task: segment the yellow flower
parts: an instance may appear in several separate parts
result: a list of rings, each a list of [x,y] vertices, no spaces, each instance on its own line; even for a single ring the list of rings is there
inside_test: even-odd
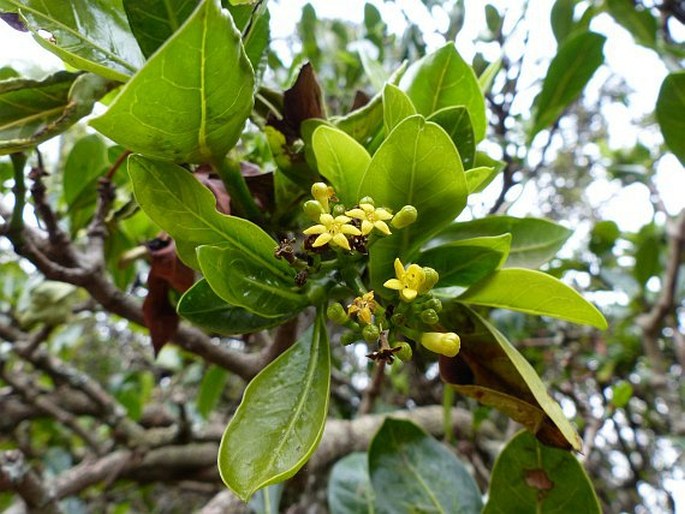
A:
[[[311,246],[318,247],[331,243],[347,250],[351,250],[348,240],[346,236],[351,235],[356,236],[361,234],[359,229],[349,224],[351,218],[341,215],[334,218],[331,214],[325,213],[320,216],[319,220],[320,224],[311,227],[303,231],[304,235],[320,234]]]
[[[456,333],[450,332],[445,333],[435,332],[427,332],[422,334],[420,342],[424,347],[434,352],[450,357],[456,356],[460,349],[460,338]]]
[[[394,262],[394,266],[396,278],[388,280],[384,283],[385,287],[399,291],[401,299],[405,301],[410,302],[415,299],[419,292],[424,292],[424,285],[426,278],[424,269],[416,264],[411,264],[405,269],[398,257]]]
[[[374,299],[374,291],[367,292],[360,297],[356,297],[348,307],[347,313],[350,315],[356,314],[357,318],[362,322],[366,324],[372,324],[372,314],[376,307],[376,303]]]
[[[363,221],[362,222],[361,227],[362,235],[367,235],[375,228],[386,235],[391,235],[388,225],[384,222],[393,218],[392,214],[387,209],[381,208],[375,208],[371,203],[361,203],[358,208],[351,209],[344,214]]]

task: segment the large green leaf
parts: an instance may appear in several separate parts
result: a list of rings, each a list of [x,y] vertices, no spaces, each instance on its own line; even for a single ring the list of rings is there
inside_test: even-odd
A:
[[[355,205],[358,200],[358,190],[362,177],[370,162],[371,158],[366,150],[354,139],[342,131],[333,127],[322,125],[315,130],[311,140],[319,172],[334,187],[337,197],[348,207]]]
[[[485,405],[496,408],[531,431],[544,443],[556,447],[580,451],[582,443],[574,428],[565,417],[559,404],[551,398],[535,370],[506,338],[494,327],[484,319],[466,307],[454,302],[446,304],[440,315],[441,322],[447,329],[457,331],[461,338],[461,350],[454,358],[440,357],[440,372],[443,379],[462,394],[474,398]]]
[[[572,32],[574,28],[574,9],[579,0],[556,0],[551,10],[550,17],[550,22],[553,33],[558,44],[561,44]]]
[[[657,33],[658,23],[656,19],[644,5],[640,4],[639,6],[631,0],[607,0],[606,4],[609,12],[617,22],[629,31],[633,36],[636,42],[650,48],[655,48],[657,41]]]
[[[493,236],[508,233],[512,235],[511,249],[506,263],[506,267],[518,267],[537,268],[552,258],[570,236],[573,231],[545,219],[529,218],[519,218],[508,216],[491,216],[472,221],[453,223],[435,237],[427,246],[432,247],[459,240],[485,236]]]
[[[438,110],[429,117],[428,120],[440,125],[449,135],[458,151],[465,171],[473,167],[475,156],[475,137],[469,113],[466,107],[462,106],[455,106]]]
[[[189,266],[199,269],[195,252],[195,247],[203,245],[228,246],[241,250],[257,264],[286,279],[291,276],[292,270],[286,263],[273,257],[277,243],[259,227],[248,220],[219,213],[215,207],[216,200],[213,194],[196,180],[191,173],[181,167],[171,163],[148,159],[139,155],[132,155],[128,161],[128,168],[137,202],[150,218],[175,239],[179,256]]]
[[[130,31],[120,0],[5,0],[6,4],[13,6],[22,16],[38,43],[76,68],[92,72],[107,78],[124,82],[141,66],[144,60],[137,43]],[[38,31],[46,31],[51,37],[43,37]]]
[[[457,241],[433,248],[421,254],[418,260],[422,265],[431,267],[439,273],[440,277],[437,287],[462,286],[468,286],[485,277],[503,264],[507,257],[511,243],[511,234],[504,234],[499,236],[483,237]]]
[[[297,312],[307,305],[307,297],[296,290],[293,273],[289,279],[284,279],[280,273],[275,273],[255,262],[250,255],[238,248],[232,247],[200,246],[197,251],[199,264],[204,275],[211,288],[223,299],[229,303],[244,308],[260,317],[282,319]]]
[[[253,103],[254,74],[241,42],[241,38],[228,11],[222,10],[219,0],[205,0],[175,34],[162,45],[125,87],[105,114],[91,121],[92,126],[124,147],[150,156],[177,162],[215,162],[223,158],[228,150],[234,146],[251,111]]]
[[[602,512],[597,496],[584,469],[574,456],[566,451],[544,446],[529,433],[524,431],[513,437],[499,455],[494,467],[489,488],[488,501],[482,514],[506,514],[514,512],[521,514],[534,514],[571,513],[598,514]]]
[[[267,318],[259,316],[241,307],[229,304],[218,296],[211,288],[205,279],[202,279],[185,292],[179,301],[177,308],[179,315],[196,325],[206,330],[226,335],[231,335],[257,332],[280,324],[288,318]]]
[[[420,114],[428,116],[445,107],[465,106],[470,115],[477,142],[485,137],[486,122],[484,97],[477,78],[471,67],[462,59],[453,43],[449,43],[440,49],[426,56],[411,66],[401,80],[400,87],[405,89]]]
[[[19,78],[14,78],[0,82],[0,155],[21,151],[36,145],[65,131],[81,118],[90,113],[95,102],[105,94],[110,86],[107,80],[92,74],[77,74],[66,72],[58,72],[41,81]]]
[[[684,166],[685,164],[685,117],[682,115],[685,110],[685,71],[680,71],[669,74],[663,81],[658,97],[656,109],[657,118],[665,141],[669,148],[676,156]]]
[[[374,493],[371,485],[368,468],[368,458],[366,453],[356,452],[348,455],[336,462],[331,471],[328,488],[328,506],[331,514],[374,514]]]
[[[578,292],[552,276],[534,270],[514,268],[497,270],[487,277],[473,285],[457,299],[463,303],[515,310],[535,315],[549,316],[577,323],[590,325],[602,329],[607,329],[607,322],[599,310],[581,296]]]
[[[183,23],[191,14],[198,4],[198,0],[123,0],[123,5],[132,31],[145,57],[152,55]]]
[[[376,493],[376,511],[380,514],[390,514],[415,512],[449,514],[479,514],[482,507],[481,495],[477,485],[460,460],[449,450],[410,421],[387,418],[372,440],[369,450],[369,471],[373,488]]]
[[[380,295],[382,283],[393,275],[392,261],[396,258],[411,259],[422,243],[456,217],[466,205],[467,186],[460,158],[450,138],[438,125],[427,121],[421,116],[417,115],[406,119],[397,126],[383,143],[373,157],[359,187],[358,197],[371,196],[378,205],[388,207],[395,211],[408,204],[414,206],[418,212],[417,222],[405,228],[394,230],[392,235],[376,241],[370,249],[370,270],[372,286]]]
[[[285,480],[295,474],[313,453],[322,435],[327,413],[330,384],[330,361],[329,344],[323,314],[319,312],[314,327],[307,330],[300,340],[257,375],[245,390],[242,401],[234,415],[223,436],[219,450],[218,461],[219,472],[225,484],[246,502],[254,492],[265,486]]]
[[[564,111],[580,94],[595,72],[604,61],[603,48],[606,37],[592,32],[582,32],[571,36],[565,40],[558,50],[556,55],[551,62],[540,93],[535,102],[535,111],[533,127],[530,136],[530,140],[540,131],[556,122]]]
[[[386,134],[390,133],[394,127],[409,116],[416,114],[416,110],[407,94],[396,86],[388,83],[385,87],[382,92],[384,127]]]

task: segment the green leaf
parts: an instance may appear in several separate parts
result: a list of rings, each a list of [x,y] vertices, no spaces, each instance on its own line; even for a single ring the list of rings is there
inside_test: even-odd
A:
[[[421,254],[419,261],[422,266],[428,266],[433,268],[439,273],[440,277],[437,287],[468,286],[485,277],[503,264],[507,257],[511,243],[511,234],[497,236],[476,238],[457,241],[433,248]]]
[[[259,227],[248,220],[219,213],[215,207],[216,200],[213,194],[196,180],[190,172],[175,164],[148,159],[139,155],[134,155],[128,158],[128,168],[137,202],[151,219],[174,238],[179,255],[187,265],[199,269],[195,252],[195,247],[203,245],[228,246],[241,250],[252,259],[254,263],[285,279],[291,276],[293,270],[284,262],[275,258],[273,253],[277,243]]]
[[[5,0],[7,4],[15,7],[22,16],[37,42],[75,68],[92,72],[108,79],[124,82],[141,66],[144,60],[137,43],[130,31],[121,4],[121,0],[12,0]],[[46,31],[51,37],[43,37],[38,31]]]
[[[500,58],[490,63],[484,71],[479,75],[478,79],[479,85],[484,95],[489,92],[496,76],[502,68],[502,59]]]
[[[559,448],[581,450],[582,442],[571,423],[565,417],[559,404],[550,397],[544,385],[532,366],[496,328],[469,308],[454,302],[445,304],[440,316],[441,322],[446,328],[458,331],[461,338],[461,350],[454,358],[440,357],[440,376],[463,395],[473,398],[487,406],[496,408],[534,433],[542,442]]]
[[[394,127],[409,116],[416,114],[416,109],[407,95],[400,89],[396,86],[388,83],[384,88],[382,94],[384,125],[386,134],[390,133]]]
[[[617,22],[630,32],[638,44],[651,48],[655,48],[657,41],[657,32],[658,24],[655,18],[644,5],[640,4],[639,7],[631,0],[607,0],[606,4],[609,12]]]
[[[249,254],[235,247],[200,246],[197,250],[199,264],[204,275],[211,288],[223,299],[232,305],[242,307],[261,317],[281,319],[293,315],[308,304],[307,296],[295,290],[294,275],[284,279],[281,273],[275,273],[255,262]]]
[[[531,140],[539,132],[545,128],[554,124],[568,106],[579,96],[595,72],[604,61],[603,48],[607,37],[591,32],[582,32],[569,37],[560,47],[551,62],[540,93],[535,102],[535,112],[533,126],[530,136]]]
[[[582,466],[573,455],[563,450],[544,446],[529,433],[524,431],[514,436],[497,458],[491,478],[487,503],[482,514],[493,514],[514,512],[535,514],[570,513],[598,514],[602,512],[599,502],[590,480]]]
[[[468,111],[463,105],[441,109],[430,116],[428,120],[440,125],[449,135],[458,151],[460,157],[465,170],[469,169],[473,167],[475,156],[475,138],[473,129]]]
[[[574,28],[574,11],[578,0],[556,0],[552,8],[550,18],[552,31],[557,42],[560,46],[566,38],[571,34]]]
[[[356,204],[359,199],[358,190],[362,177],[370,162],[371,158],[366,150],[354,139],[342,131],[333,127],[322,125],[315,130],[311,140],[319,172],[335,189],[337,197],[348,207]]]
[[[682,115],[685,110],[685,71],[680,71],[669,74],[664,80],[661,86],[656,107],[656,113],[658,122],[665,141],[669,148],[680,161],[685,166],[685,119]]]
[[[398,257],[409,261],[424,241],[456,217],[465,208],[467,192],[466,182],[460,158],[450,138],[438,125],[427,121],[422,117],[417,115],[406,119],[395,128],[374,155],[363,177],[359,188],[358,197],[371,196],[377,205],[387,207],[396,212],[405,205],[413,205],[418,211],[417,221],[406,228],[394,230],[392,235],[377,240],[370,249],[370,269],[372,288],[381,294],[382,283],[393,275],[393,260]]]
[[[98,179],[103,175],[109,164],[107,153],[107,146],[101,137],[95,134],[91,134],[80,139],[73,146],[64,165],[63,180],[64,199],[68,206],[68,210],[71,221],[70,228],[72,234],[84,226],[93,214],[96,202]]]
[[[95,102],[105,94],[110,86],[106,80],[92,74],[77,74],[65,72],[58,72],[40,81],[19,78],[0,81],[0,155],[21,151],[34,146],[65,131],[81,118],[90,113]]]
[[[466,107],[470,115],[477,142],[485,137],[486,122],[484,97],[477,79],[472,69],[459,55],[453,43],[449,43],[433,53],[426,56],[411,66],[402,79],[400,86],[405,89],[420,114],[428,116],[443,108],[462,105]]]
[[[388,78],[388,74],[383,67],[381,63],[370,56],[368,50],[363,46],[359,46],[358,52],[363,69],[371,84],[374,90],[382,90]]]
[[[196,402],[196,407],[198,412],[203,418],[207,419],[218,403],[221,398],[223,391],[228,379],[228,373],[225,369],[212,364],[203,376],[197,395]]]
[[[240,35],[227,11],[222,10],[219,0],[205,0],[179,30],[169,39],[160,48],[128,83],[105,114],[91,121],[91,126],[128,149],[154,157],[179,162],[205,163],[219,160],[235,145],[253,105],[254,74],[242,46]]]
[[[460,460],[449,450],[410,421],[387,418],[373,439],[369,449],[369,471],[373,488],[376,493],[376,509],[379,514],[393,514],[403,512],[425,512],[447,514],[457,513],[464,514],[479,514],[482,507],[481,495],[477,485]]]
[[[374,514],[374,493],[371,485],[368,468],[368,458],[366,453],[356,452],[348,455],[336,462],[331,471],[328,488],[328,506],[331,514]]]
[[[198,4],[198,0],[123,0],[123,5],[132,31],[145,57],[152,55],[183,23],[191,14]]]
[[[315,449],[322,435],[327,413],[330,385],[330,363],[329,344],[323,314],[319,311],[314,327],[307,330],[300,340],[258,374],[246,388],[241,403],[223,435],[218,456],[218,466],[222,480],[242,501],[247,501],[254,492],[261,488],[284,480],[292,476],[304,465]]]
[[[573,231],[545,219],[529,218],[519,218],[508,216],[490,216],[481,219],[465,222],[455,222],[442,231],[430,242],[429,247],[436,246],[458,240],[484,236],[493,236],[508,233],[512,235],[511,247],[506,267],[518,267],[537,268],[552,258],[570,236]]]
[[[259,316],[243,308],[228,303],[219,297],[211,288],[205,279],[202,279],[185,292],[179,301],[177,308],[178,314],[192,323],[206,330],[225,335],[233,335],[258,332],[280,324],[288,318],[267,318]]]
[[[621,380],[612,386],[611,390],[612,392],[611,404],[617,408],[622,408],[626,406],[633,395],[634,390],[631,384],[627,381]]]
[[[493,167],[482,166],[467,170],[465,173],[469,194],[482,192],[492,181],[500,171]]]
[[[576,291],[557,279],[542,272],[525,269],[509,268],[496,271],[484,279],[473,285],[458,298],[458,302],[519,311],[534,315],[549,316],[577,323],[590,325],[603,330],[607,328],[607,322],[599,310],[585,299]]]

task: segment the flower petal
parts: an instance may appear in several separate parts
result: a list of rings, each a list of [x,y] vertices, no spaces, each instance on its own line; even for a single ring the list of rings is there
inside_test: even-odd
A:
[[[330,233],[326,232],[318,236],[312,245],[312,247],[319,247],[324,245],[330,242],[333,237]]]
[[[334,244],[347,250],[351,250],[349,243],[349,242],[343,233],[339,233],[332,236],[332,240]],[[328,234],[329,236],[330,238],[330,234]]]
[[[400,291],[400,295],[403,299],[407,301],[411,301],[415,299],[417,295],[417,291],[415,289],[405,288]]]
[[[383,221],[377,221],[373,224],[373,228],[374,227],[381,232],[386,235],[390,235],[392,233],[391,232],[387,224]],[[362,224],[362,230],[363,232],[363,227],[364,221]]]
[[[382,285],[387,288],[395,290],[402,290],[404,287],[403,283],[400,280],[396,279],[389,279]]]
[[[402,263],[399,258],[396,258],[394,262],[394,267],[395,273],[397,278],[401,280],[405,272],[404,267]]]
[[[327,232],[327,228],[323,225],[319,224],[308,228],[303,231],[303,234],[307,235],[318,234],[322,234],[326,232]]]
[[[356,227],[352,225],[346,224],[340,226],[340,233],[345,234],[359,236],[357,235],[362,235],[362,232]]]
[[[366,215],[364,211],[358,208],[355,208],[345,212],[346,215],[357,219],[365,219]]]

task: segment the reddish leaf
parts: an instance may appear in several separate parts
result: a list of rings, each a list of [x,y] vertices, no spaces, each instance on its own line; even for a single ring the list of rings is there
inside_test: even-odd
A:
[[[252,194],[258,207],[263,211],[273,211],[275,205],[274,182],[274,177],[272,172],[264,172],[257,166],[249,162],[241,161],[240,166],[241,172],[249,189]]]
[[[174,336],[178,326],[179,319],[175,309],[169,298],[170,288],[182,293],[192,286],[194,279],[194,271],[181,262],[176,253],[174,241],[166,236],[149,241],[147,246],[151,259],[151,266],[147,283],[148,292],[143,303],[143,317],[146,325],[149,330],[155,354],[158,354],[162,347]]]
[[[216,209],[220,212],[226,214],[230,214],[230,197],[221,178],[208,167],[202,166],[194,173],[195,177],[213,193],[216,199]]]
[[[357,90],[354,97],[352,105],[350,111],[354,111],[359,109],[368,104],[371,99],[371,97],[361,90]]]
[[[266,124],[274,127],[285,135],[288,146],[300,137],[300,126],[303,120],[314,118],[324,118],[322,92],[311,64],[307,63],[301,68],[297,79],[292,87],[284,92],[283,105],[283,119],[278,119],[270,112]]]

